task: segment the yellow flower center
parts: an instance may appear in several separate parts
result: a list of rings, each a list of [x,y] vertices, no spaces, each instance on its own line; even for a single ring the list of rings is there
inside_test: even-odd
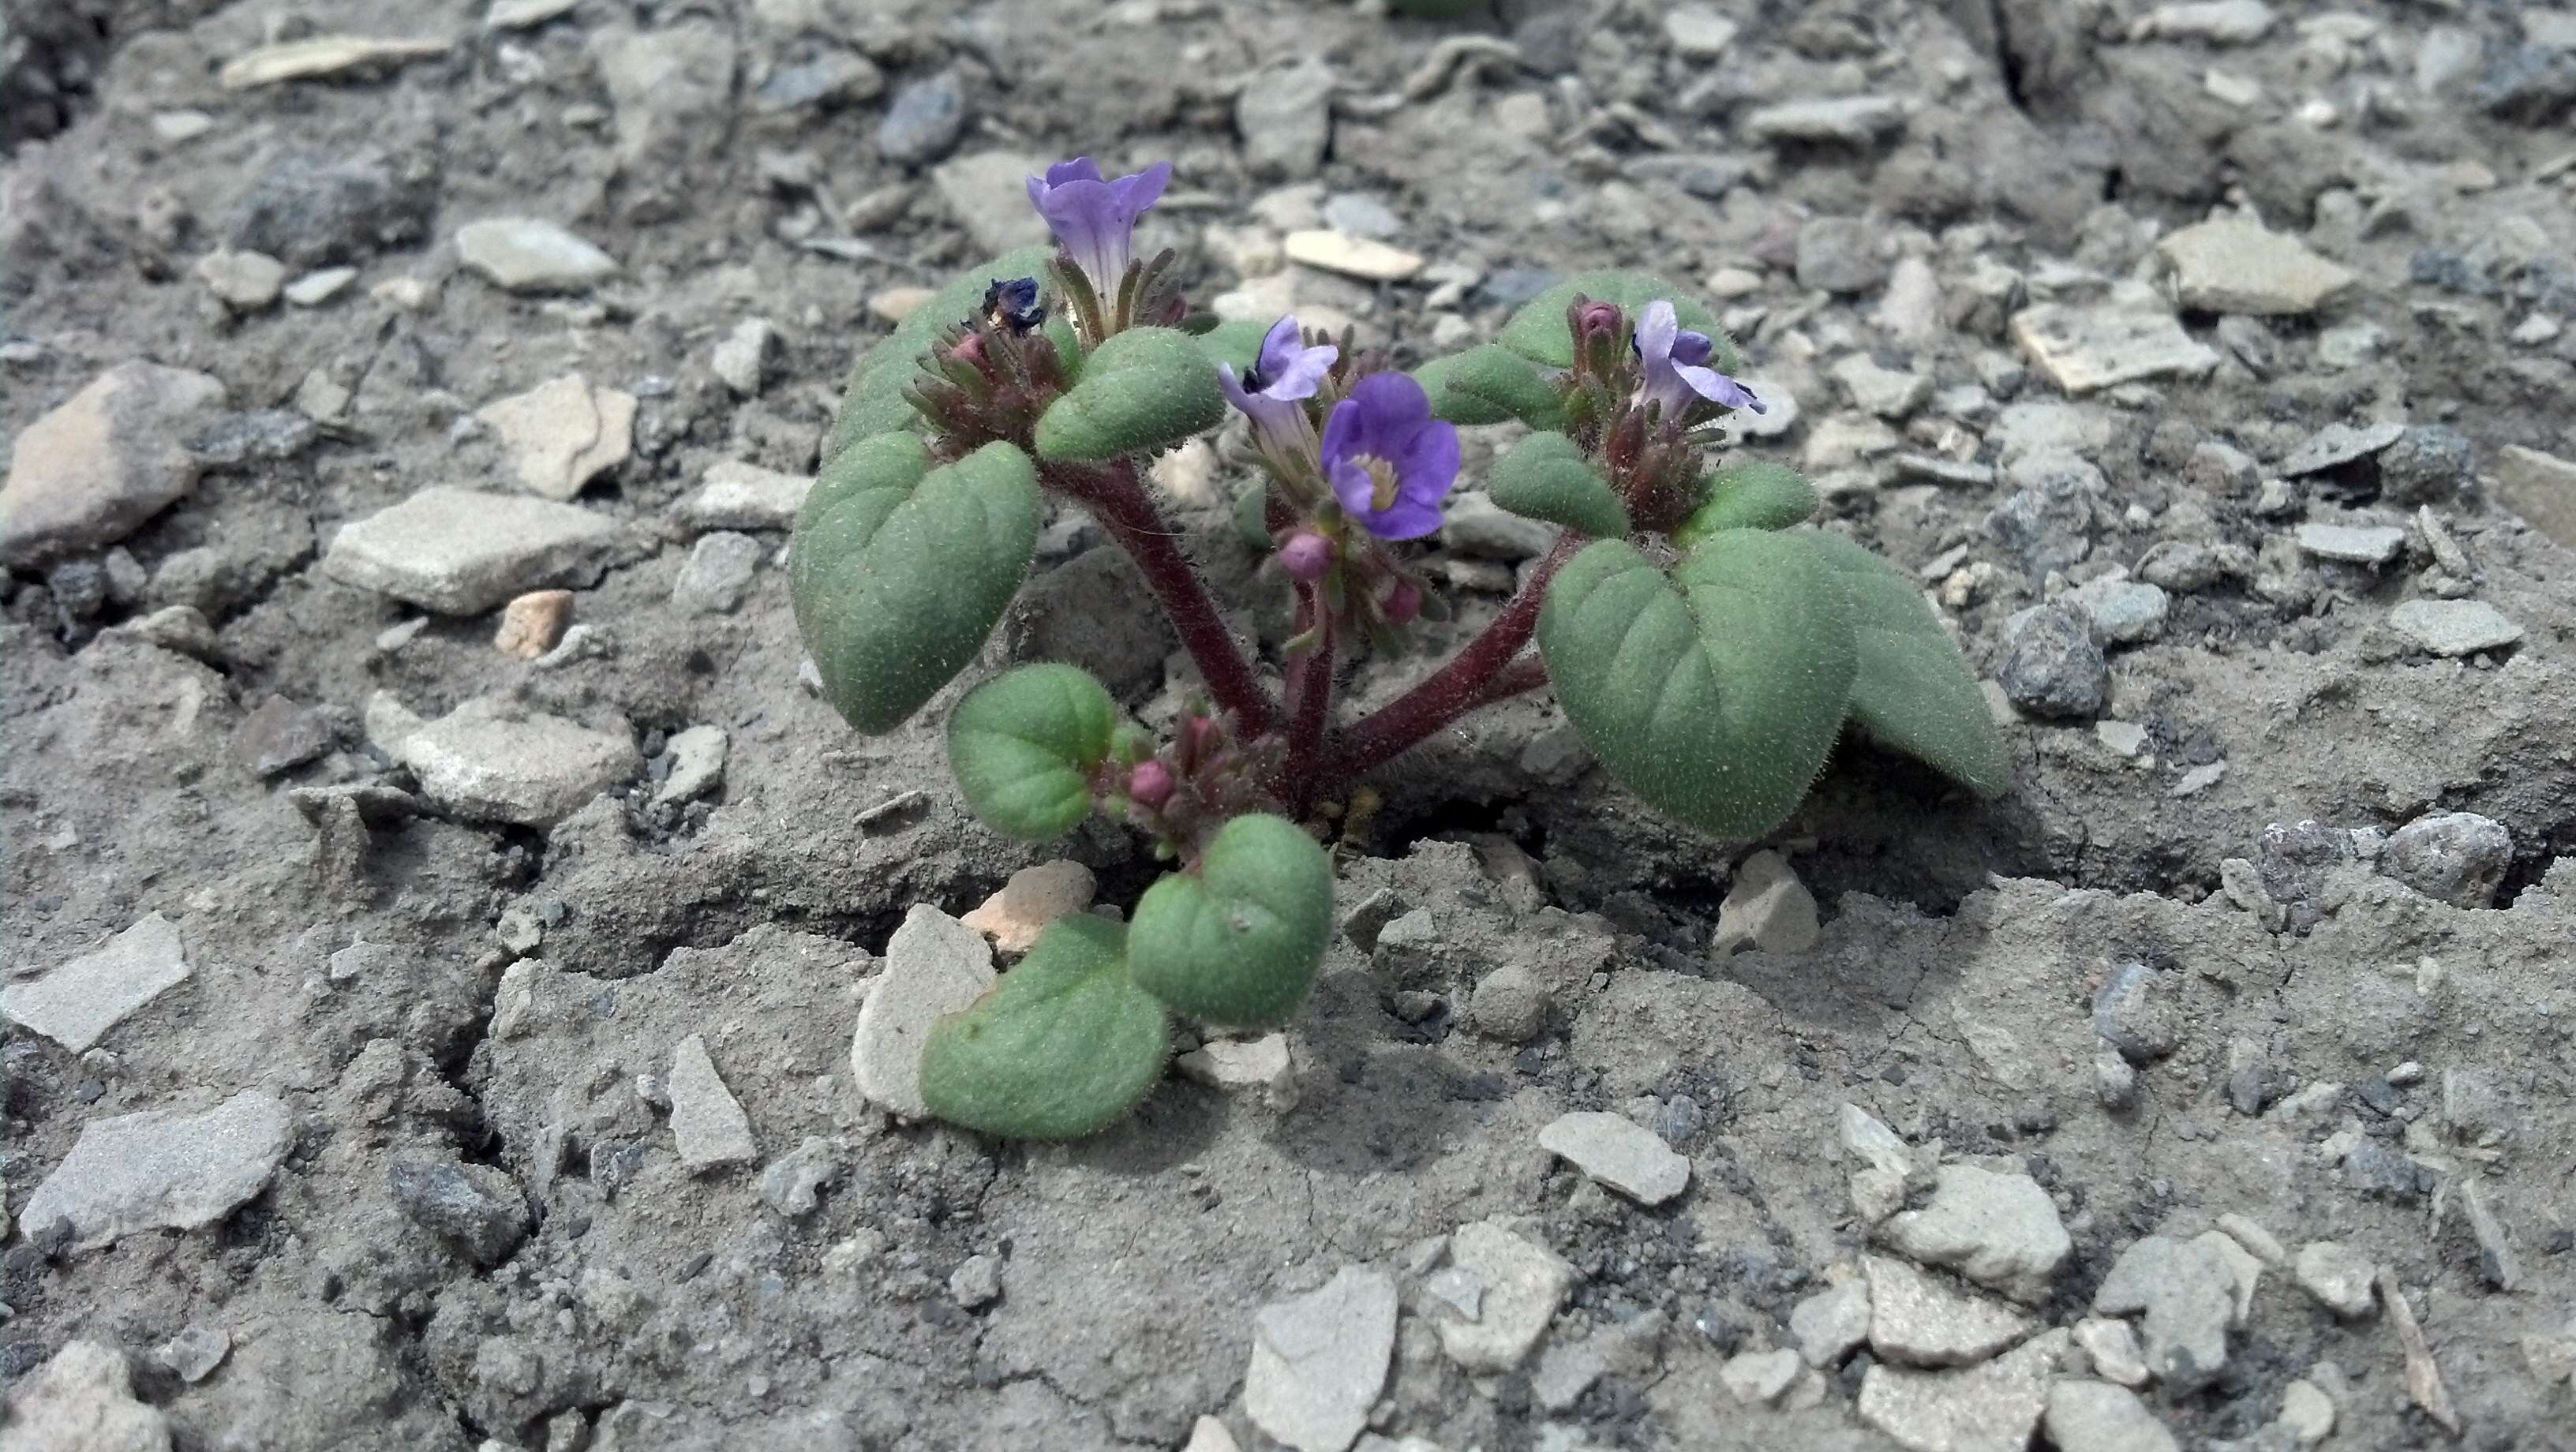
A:
[[[1359,455],[1353,461],[1370,477],[1372,484],[1370,509],[1375,512],[1384,512],[1393,506],[1398,496],[1398,477],[1393,463],[1373,455]]]

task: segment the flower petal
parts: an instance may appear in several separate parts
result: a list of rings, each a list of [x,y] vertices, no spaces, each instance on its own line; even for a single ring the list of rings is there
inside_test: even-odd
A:
[[[1329,482],[1336,498],[1346,511],[1365,520],[1370,511],[1375,483],[1366,471],[1348,458],[1334,459],[1328,447],[1326,457]],[[1336,408],[1334,418],[1341,417],[1343,405]],[[1331,433],[1331,421],[1327,420],[1327,435]]]
[[[1703,365],[1714,350],[1713,340],[1706,335],[1684,329],[1676,334],[1668,356],[1678,365]]]
[[[1409,374],[1383,371],[1361,379],[1353,388],[1347,400],[1360,410],[1360,438],[1367,451],[1392,459],[1417,428],[1432,419],[1428,393]]]
[[[1288,368],[1301,344],[1301,333],[1296,318],[1293,314],[1282,316],[1265,334],[1258,351],[1254,372],[1265,382],[1276,379]]]
[[[1336,403],[1327,415],[1321,439],[1320,460],[1332,477],[1337,495],[1342,489],[1340,471],[1352,456],[1363,451],[1365,426],[1362,409],[1355,396]],[[1362,498],[1366,498],[1367,490],[1363,487]]]
[[[1048,166],[1044,180],[1050,187],[1074,181],[1102,182],[1102,174],[1093,160],[1085,155]]]
[[[1143,171],[1119,179],[1112,185],[1131,222],[1137,216],[1154,206],[1167,187],[1174,168],[1168,160],[1147,168]]]
[[[1216,365],[1220,376],[1220,389],[1234,408],[1247,414],[1252,414],[1251,394],[1244,389],[1235,371],[1230,364],[1221,361]]]
[[[1436,531],[1444,520],[1438,503],[1400,496],[1395,504],[1385,511],[1362,516],[1362,524],[1376,537],[1391,541],[1403,541],[1421,538]]]
[[[1330,345],[1299,349],[1279,372],[1266,374],[1268,381],[1263,392],[1270,398],[1282,400],[1300,400],[1313,397],[1325,376],[1338,359],[1338,349]]]
[[[1656,300],[1647,304],[1640,314],[1635,326],[1633,344],[1645,364],[1650,380],[1658,368],[1669,362],[1679,330],[1677,315],[1669,301]]]
[[[1395,461],[1401,498],[1428,503],[1435,511],[1457,481],[1460,463],[1460,443],[1455,427],[1445,422],[1435,421],[1417,430]]]
[[[1676,374],[1694,394],[1732,409],[1749,408],[1758,414],[1768,411],[1751,391],[1730,377],[1707,368],[1683,366],[1675,369]]]

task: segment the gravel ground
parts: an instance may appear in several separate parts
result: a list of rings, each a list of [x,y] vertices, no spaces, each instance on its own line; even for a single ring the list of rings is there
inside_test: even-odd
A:
[[[12,1449],[1554,1449],[2565,1449],[2576,1442],[2576,18],[2539,4],[2096,0],[1514,1],[1438,23],[1343,4],[852,0],[49,0],[9,16],[0,546],[6,1239],[0,1332]],[[1337,841],[1343,923],[1308,1015],[1281,1038],[1200,1045],[1130,1123],[1075,1147],[1013,1148],[903,1118],[852,1043],[862,1003],[938,974],[977,976],[1045,913],[1132,902],[1154,865],[1107,830],[1037,854],[978,828],[946,783],[936,723],[857,738],[806,687],[778,555],[852,355],[954,270],[1033,237],[1020,179],[1071,153],[1177,166],[1147,233],[1220,313],[1350,326],[1409,362],[1477,339],[1562,273],[1617,264],[1696,283],[1742,339],[1770,412],[1743,442],[1814,477],[1834,528],[1918,571],[2007,721],[2016,784],[1986,805],[1856,746],[1768,841],[1715,844],[1660,824],[1602,779],[1552,708],[1523,699],[1429,743]],[[1071,513],[991,656],[1075,658],[1152,720],[1188,686],[1133,574]],[[1202,563],[1248,581],[1226,521],[1249,454],[1226,434],[1156,469]],[[1533,541],[1472,508],[1427,550],[1465,632],[1496,608]],[[1367,662],[1356,695],[1386,696],[1418,665]],[[1509,438],[1469,429],[1471,470]]]

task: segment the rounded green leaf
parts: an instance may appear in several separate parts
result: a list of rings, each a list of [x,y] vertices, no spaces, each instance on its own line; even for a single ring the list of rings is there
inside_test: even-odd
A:
[[[886,433],[916,429],[922,422],[903,392],[919,374],[918,363],[937,333],[976,314],[992,281],[1042,275],[1054,249],[1044,245],[1014,249],[960,274],[912,312],[889,335],[862,352],[847,378],[843,401],[822,455],[827,463],[856,442]]]
[[[1673,303],[1681,328],[1709,336],[1715,344],[1707,365],[1729,375],[1742,371],[1739,352],[1708,310],[1681,288],[1650,274],[1620,269],[1581,273],[1542,292],[1518,309],[1498,336],[1499,344],[1542,364],[1565,369],[1573,364],[1573,339],[1566,312],[1576,294],[1619,305],[1633,320],[1647,303],[1660,299]]]
[[[1079,824],[1093,808],[1092,773],[1108,756],[1118,719],[1117,707],[1106,689],[1088,673],[1071,665],[1047,663],[1022,666],[974,687],[958,704],[948,720],[948,745],[952,770],[973,812],[997,832],[1039,842],[1061,836]]]
[[[1129,941],[1129,966],[1137,984],[1176,1011],[1210,1024],[1233,1028],[1272,1028],[1290,1019],[1304,1001],[1321,962],[1332,931],[1333,870],[1325,849],[1295,824],[1274,815],[1254,814],[1229,821],[1209,844],[1195,872],[1168,875],[1147,891],[1134,912]]]
[[[1913,581],[1868,549],[1837,535],[1819,532],[1801,535],[1845,589],[1859,658],[1848,704],[1848,716],[1878,742],[1923,761],[1985,797],[2002,792],[2010,783],[2010,759],[1974,672]]]
[[[1488,480],[1489,495],[1496,505],[1523,516],[1556,524],[1593,537],[1616,538],[1627,536],[1631,526],[1625,507],[1598,468],[1570,437],[1553,432],[1528,435],[1496,464]]]
[[[1675,546],[1686,550],[1711,534],[1730,529],[1784,530],[1811,518],[1819,502],[1816,492],[1796,470],[1772,461],[1756,460],[1732,463],[1713,472],[1704,483],[1704,500],[1672,535]]]
[[[1095,1133],[1116,1121],[1144,1097],[1162,1073],[1168,1049],[1167,1016],[1163,1007],[1133,984],[1121,953],[1126,929],[1102,918],[1079,914],[1056,920],[1043,930],[1028,955],[975,1004],[937,1020],[926,1039],[921,1070],[922,1099],[935,1116],[960,1126],[1012,1139],[1067,1140]]]
[[[1206,333],[1195,335],[1195,341],[1211,364],[1222,362],[1233,367],[1238,376],[1249,372],[1256,361],[1269,326],[1246,320],[1220,321]]]
[[[1837,734],[1857,664],[1844,593],[1815,552],[1800,538],[1765,531],[1729,530],[1704,539],[1669,575],[1624,541],[1600,540],[1581,551],[1558,573],[1541,612],[1536,636],[1562,706],[1586,746],[1618,780],[1663,812],[1719,837],[1745,838],[1766,832],[1793,811],[1823,766]]]
[[[1055,462],[1102,462],[1128,453],[1171,445],[1222,422],[1226,405],[1214,366],[1200,341],[1171,328],[1132,328],[1109,337],[1085,359],[1079,381],[1048,408],[1036,427],[1034,441],[1040,458]]]
[[[897,431],[855,443],[824,466],[807,496],[791,545],[788,575],[796,621],[832,704],[851,725],[870,734],[884,732],[903,722],[973,658],[1023,582],[1034,552],[1041,514],[1033,464],[1014,446],[998,441],[934,470],[918,437]]]
[[[1427,362],[1412,374],[1430,396],[1435,416],[1457,425],[1492,424],[1516,418],[1540,430],[1561,427],[1564,418],[1562,402],[1553,384],[1527,358],[1500,345],[1486,344]]]

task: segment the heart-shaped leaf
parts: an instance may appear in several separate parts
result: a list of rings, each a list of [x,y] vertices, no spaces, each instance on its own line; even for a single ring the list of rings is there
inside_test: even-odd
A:
[[[1819,501],[1814,489],[1795,470],[1772,461],[1754,460],[1729,464],[1713,472],[1704,482],[1704,500],[1672,535],[1675,546],[1686,550],[1708,536],[1727,529],[1783,530],[1811,518]]]
[[[1497,344],[1486,344],[1427,362],[1413,372],[1430,397],[1435,417],[1460,425],[1491,424],[1517,419],[1539,429],[1561,428],[1564,418],[1562,402],[1550,380],[1522,355]]]
[[[920,1078],[923,1101],[934,1115],[953,1124],[1012,1139],[1067,1140],[1095,1133],[1116,1121],[1144,1097],[1162,1073],[1168,1048],[1166,1011],[1132,982],[1122,952],[1126,929],[1102,918],[1078,913],[1049,923],[1022,961],[970,1007],[937,1020],[926,1039]]]
[[[1229,821],[1208,845],[1195,871],[1168,875],[1148,890],[1133,913],[1128,959],[1137,984],[1176,1011],[1204,1022],[1231,1028],[1270,1028],[1286,1022],[1303,1004],[1332,933],[1333,873],[1329,857],[1311,836],[1284,818],[1256,813]]]
[[[1648,302],[1663,300],[1673,303],[1681,329],[1709,336],[1715,345],[1706,366],[1731,375],[1741,372],[1741,355],[1709,311],[1684,290],[1651,274],[1618,269],[1579,274],[1543,291],[1517,311],[1498,336],[1497,343],[1539,363],[1562,369],[1572,366],[1575,348],[1566,312],[1576,294],[1618,305],[1633,321]]]
[[[1913,581],[1869,550],[1837,535],[1819,532],[1803,536],[1843,587],[1850,606],[1858,660],[1848,704],[1848,716],[1878,742],[1919,759],[1984,796],[1994,796],[2010,784],[2010,760],[1986,700],[1963,655]]]
[[[1559,525],[1593,537],[1618,538],[1628,535],[1631,526],[1625,507],[1597,466],[1572,438],[1553,432],[1528,435],[1496,464],[1489,478],[1488,489],[1492,502],[1514,513]]]
[[[1015,446],[997,441],[935,470],[918,436],[894,431],[861,440],[826,463],[808,494],[790,547],[790,588],[797,624],[833,705],[853,727],[876,734],[899,725],[971,661],[1027,575],[1040,523],[1040,506],[1033,465]]]
[[[992,281],[1043,275],[1054,248],[1034,245],[1008,252],[957,275],[930,299],[918,305],[892,332],[862,353],[849,373],[841,406],[822,456],[827,463],[856,442],[888,432],[915,430],[922,422],[903,392],[918,376],[920,360],[939,331],[976,315]]]
[[[1583,742],[1617,779],[1659,810],[1716,836],[1745,839],[1767,831],[1793,811],[1820,770],[1835,740],[1857,664],[1843,591],[1814,551],[1797,536],[1732,529],[1708,536],[1669,575],[1624,541],[1600,540],[1577,554],[1556,577],[1541,613],[1536,635],[1559,699]]]
[[[1222,422],[1226,405],[1214,365],[1199,341],[1172,328],[1130,328],[1105,339],[1084,361],[1079,381],[1048,408],[1033,434],[1039,458],[1061,462],[1102,462],[1124,454],[1168,446]]]
[[[1001,833],[1030,841],[1050,840],[1075,828],[1093,808],[1092,773],[1109,755],[1118,717],[1115,701],[1098,681],[1079,667],[1045,662],[1019,667],[974,687],[958,704],[948,720],[948,744],[952,771],[975,815]]]

